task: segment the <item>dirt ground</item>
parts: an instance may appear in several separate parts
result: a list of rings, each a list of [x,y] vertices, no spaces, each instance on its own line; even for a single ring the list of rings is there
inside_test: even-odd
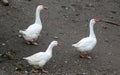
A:
[[[45,75],[40,73],[32,74],[29,73],[32,67],[24,60],[11,60],[14,59],[20,59],[41,51],[45,51],[49,44],[52,40],[57,40],[61,42],[61,46],[57,47],[54,48],[53,52],[53,56],[51,60],[44,66],[45,70],[49,71],[50,75],[120,75],[120,27],[105,23],[97,23],[94,27],[96,35],[98,42],[96,46],[91,53],[92,59],[87,59],[83,58],[83,59],[79,57],[79,53],[75,48],[71,46],[72,44],[77,42],[81,39],[87,36],[88,36],[89,32],[89,20],[93,18],[104,19],[110,20],[117,23],[120,23],[120,0],[30,0],[32,1],[26,0],[9,0],[10,5],[8,6],[3,6],[1,2],[0,5],[0,57],[0,75]],[[41,13],[41,17],[43,25],[43,29],[41,33],[42,35],[38,38],[39,45],[37,46],[30,45],[26,45],[24,39],[18,37],[18,32],[20,29],[24,29],[34,22],[35,18],[35,11],[38,4],[42,4],[48,7],[48,10],[43,10]]]

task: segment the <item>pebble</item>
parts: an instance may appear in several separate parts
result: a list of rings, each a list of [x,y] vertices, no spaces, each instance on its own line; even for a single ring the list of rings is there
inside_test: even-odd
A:
[[[108,39],[103,40],[106,42],[109,42]]]
[[[25,73],[28,73],[28,71],[25,71]]]
[[[79,16],[81,14],[75,14],[75,16]]]
[[[74,61],[75,64],[77,64],[77,61]]]
[[[94,5],[92,4],[86,4],[86,7],[94,7]]]
[[[3,43],[2,42],[2,46],[5,46],[7,44]]]
[[[66,63],[68,63],[68,61],[63,61]]]
[[[61,8],[63,8],[67,10],[68,10],[68,7],[64,6],[61,6]]]
[[[114,11],[111,11],[111,13],[116,14],[118,12]]]
[[[118,72],[115,71],[112,73],[116,74]]]
[[[54,39],[58,39],[58,37],[56,36],[54,36]]]
[[[4,54],[0,54],[0,58],[2,55]]]
[[[18,35],[19,38],[23,37],[21,36],[23,35]]]

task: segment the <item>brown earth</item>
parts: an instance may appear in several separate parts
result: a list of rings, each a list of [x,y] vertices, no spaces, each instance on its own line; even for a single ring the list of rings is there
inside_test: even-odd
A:
[[[31,69],[31,68],[25,60],[10,60],[13,59],[20,59],[41,51],[45,51],[49,44],[52,40],[56,40],[60,41],[62,45],[58,47],[55,47],[53,53],[53,58],[46,64],[44,68],[49,71],[50,75],[120,75],[120,27],[105,23],[97,23],[94,27],[98,42],[91,54],[92,58],[93,59],[82,59],[79,57],[79,53],[75,48],[71,46],[74,43],[87,36],[88,36],[89,30],[88,26],[89,22],[89,20],[93,18],[104,19],[110,20],[117,23],[120,23],[120,0],[39,0],[30,0],[32,1],[26,0],[9,0],[9,6],[5,6],[0,3],[0,56],[1,54],[0,61],[0,75],[29,75],[27,74]],[[39,45],[37,46],[30,45],[26,45],[24,40],[23,39],[18,37],[18,32],[20,29],[24,29],[34,22],[35,18],[34,19],[36,7],[40,4],[46,5],[49,9],[41,12],[41,17],[43,25],[42,36],[38,38]],[[20,71],[16,71],[16,68],[21,68]],[[41,75],[40,73],[36,75]],[[35,75],[33,74],[30,75]]]

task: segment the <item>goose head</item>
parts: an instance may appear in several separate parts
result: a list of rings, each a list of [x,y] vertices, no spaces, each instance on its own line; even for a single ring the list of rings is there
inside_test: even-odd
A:
[[[57,41],[52,41],[51,44],[55,46],[59,46],[61,44]]]
[[[91,19],[90,22],[92,24],[96,24],[94,23],[99,22],[99,20],[97,19]]]
[[[39,10],[49,9],[45,6],[43,5],[42,5],[38,5],[37,8]]]

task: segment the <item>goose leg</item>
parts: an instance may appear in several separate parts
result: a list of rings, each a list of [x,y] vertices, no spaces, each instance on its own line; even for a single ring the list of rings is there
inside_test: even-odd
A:
[[[91,59],[91,57],[89,53],[90,52],[86,52],[86,58]]]
[[[30,41],[26,41],[26,44],[30,45],[32,43]]]
[[[84,56],[82,52],[80,52],[80,58],[83,58]]]
[[[38,45],[39,44],[35,41],[30,42],[34,45]]]
[[[50,72],[43,70],[45,69],[41,68],[42,73],[50,74],[48,73]]]
[[[8,0],[1,0],[4,5],[6,6],[10,5],[9,4]]]
[[[37,73],[38,71],[37,72],[35,68],[31,68],[33,69],[29,72],[32,73]]]

